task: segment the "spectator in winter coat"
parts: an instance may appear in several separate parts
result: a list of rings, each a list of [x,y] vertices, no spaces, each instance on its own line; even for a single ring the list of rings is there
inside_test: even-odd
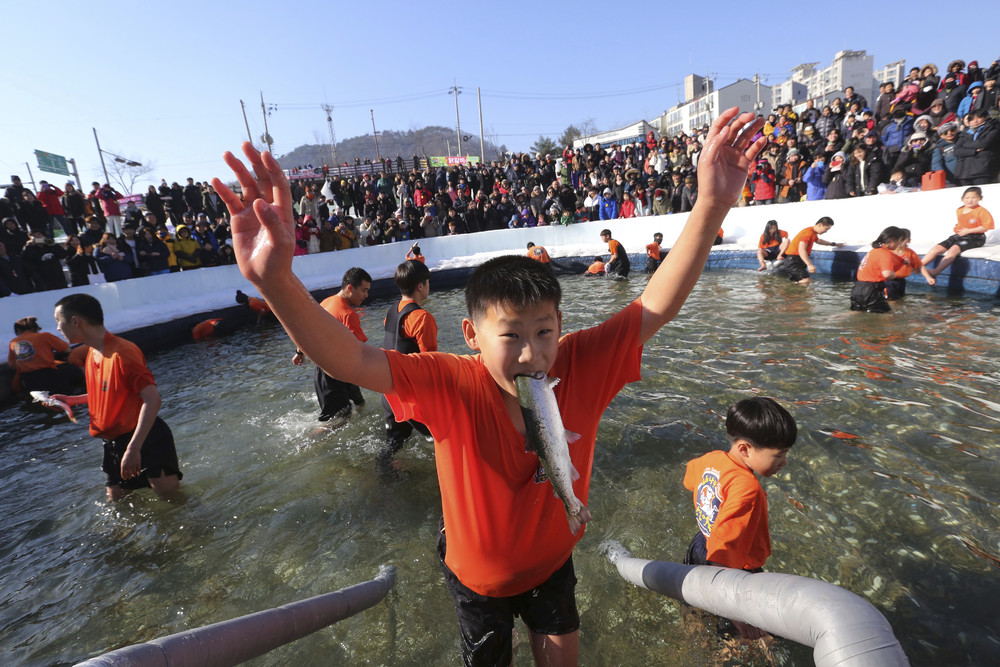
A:
[[[960,183],[955,173],[958,158],[954,155],[955,144],[958,134],[958,128],[955,122],[945,122],[938,129],[938,140],[934,146],[931,163],[931,171],[945,170],[946,186],[954,186]]]
[[[977,81],[969,86],[966,95],[960,103],[956,112],[957,118],[964,119],[974,108],[978,108],[976,105],[977,98],[981,95],[983,88],[983,84]]]
[[[913,118],[900,108],[895,108],[892,119],[887,125],[881,134],[881,140],[884,147],[884,157],[887,162],[894,162],[899,152],[905,144],[907,138],[913,131]]]
[[[605,220],[616,219],[618,216],[618,205],[610,188],[605,188],[600,198],[599,207],[599,216],[600,220]]]
[[[993,182],[997,177],[998,154],[1000,150],[1000,127],[997,120],[990,117],[985,110],[979,109],[970,114],[967,121],[969,127],[957,137],[954,153],[957,158],[956,174],[962,185],[979,185]]]
[[[927,135],[921,131],[917,131],[910,136],[907,146],[901,151],[892,171],[902,171],[904,176],[903,185],[907,187],[920,187],[923,174],[931,170],[933,147],[929,145]]]
[[[846,154],[838,150],[832,157],[823,176],[823,182],[826,187],[825,199],[830,200],[847,198],[853,196],[853,190],[854,170],[850,162],[846,161]]]
[[[778,201],[782,203],[800,201],[805,189],[804,177],[805,165],[797,148],[789,148],[786,154],[779,180],[780,187],[778,192],[779,196]]]
[[[684,181],[684,185],[681,191],[681,212],[688,212],[692,210],[697,200],[698,194],[697,184],[693,175],[686,175]]]
[[[750,181],[754,196],[754,203],[757,205],[766,205],[774,203],[776,191],[775,185],[776,181],[775,174],[769,161],[765,159],[760,159],[750,177]]]
[[[62,204],[60,198],[64,196],[63,191],[44,180],[40,182],[40,190],[37,196],[38,200],[43,206],[52,219],[60,225],[67,237],[76,233],[76,225],[68,221]]]
[[[943,87],[938,96],[944,100],[945,109],[949,113],[957,113],[958,108],[965,96],[966,90],[965,86],[959,84],[952,73],[944,77]]]
[[[877,186],[887,179],[884,163],[879,155],[864,145],[854,147],[850,162],[855,167],[853,184],[849,184],[851,196],[859,196],[877,194]]]
[[[823,179],[826,168],[824,155],[821,153],[814,159],[812,163],[802,176],[806,186],[806,197],[807,201],[821,200],[825,198],[826,188]]]

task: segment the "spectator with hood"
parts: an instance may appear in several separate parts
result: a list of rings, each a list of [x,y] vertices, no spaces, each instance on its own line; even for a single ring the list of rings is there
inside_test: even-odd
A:
[[[943,99],[946,111],[953,114],[958,112],[958,108],[965,96],[966,90],[965,86],[959,84],[954,74],[949,73],[944,78],[941,89],[937,95]]]
[[[893,112],[892,119],[881,133],[881,140],[884,147],[884,158],[886,162],[894,162],[898,154],[902,150],[907,138],[913,131],[913,117],[909,115],[901,108],[897,107]]]
[[[988,111],[981,109],[971,112],[968,118],[968,128],[957,137],[954,153],[957,158],[956,174],[962,185],[977,185],[991,183],[996,180],[998,165],[998,152],[1000,152],[1000,127],[997,120],[989,117]]]
[[[938,69],[933,63],[927,63],[921,70],[921,75],[918,85],[917,93],[914,101],[912,110],[914,114],[925,113],[930,107],[932,103],[937,97],[938,88],[940,83],[940,79],[937,75]]]
[[[959,180],[955,173],[957,165],[957,157],[954,153],[955,145],[958,135],[958,126],[953,120],[941,125],[938,129],[938,139],[933,149],[931,164],[931,171],[945,171],[946,186],[950,187],[959,185]]]

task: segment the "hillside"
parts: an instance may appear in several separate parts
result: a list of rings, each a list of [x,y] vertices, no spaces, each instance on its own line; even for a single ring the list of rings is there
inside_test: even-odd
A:
[[[447,156],[450,142],[451,153],[455,154],[456,133],[454,129],[440,126],[430,126],[415,130],[401,131],[388,130],[379,132],[379,154],[394,159],[398,154],[408,161],[413,156]],[[315,145],[300,145],[277,159],[284,169],[309,164],[316,166],[333,163],[329,144]],[[336,142],[337,163],[353,163],[356,156],[362,160],[376,158],[375,144],[371,134],[354,137]],[[479,136],[466,134],[462,154],[479,155],[480,151]],[[487,159],[492,160],[501,152],[506,150],[504,144],[498,147],[488,140],[485,144]]]

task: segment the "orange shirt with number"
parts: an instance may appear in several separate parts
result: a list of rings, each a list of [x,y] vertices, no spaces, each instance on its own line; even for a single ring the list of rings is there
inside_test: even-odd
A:
[[[534,246],[527,250],[527,256],[530,258],[543,263],[550,263],[550,257],[546,249],[540,246]]]
[[[70,350],[69,344],[64,340],[48,332],[30,332],[25,332],[11,340],[9,345],[8,364],[18,374],[28,373],[45,368],[55,368],[57,364],[55,357],[56,352],[64,353]]]
[[[753,472],[733,458],[729,452],[718,450],[688,462],[683,485],[693,492],[696,519],[700,530],[706,539],[707,560],[731,568],[751,570],[762,567],[771,551],[769,535],[767,500],[766,494]]]
[[[135,429],[143,402],[139,394],[145,387],[156,384],[154,377],[148,368],[143,353],[135,344],[106,332],[102,352],[91,349],[88,354],[85,366],[85,372],[90,420],[90,435],[105,439],[113,439]]]
[[[994,229],[994,221],[991,214],[986,209],[981,206],[977,206],[976,208],[966,211],[966,206],[958,207],[956,212],[957,218],[957,222],[953,230],[956,233],[968,229],[973,229],[979,227],[983,227],[988,230]]]

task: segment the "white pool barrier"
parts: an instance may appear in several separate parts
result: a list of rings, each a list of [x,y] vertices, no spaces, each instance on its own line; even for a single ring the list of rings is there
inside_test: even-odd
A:
[[[602,544],[601,549],[625,580],[643,588],[665,595],[717,615],[747,623],[773,634],[813,648],[814,662],[819,667],[893,667],[910,665],[886,618],[872,605],[857,595],[837,586],[814,579],[786,574],[765,572],[753,574],[740,570],[710,566],[696,566],[635,558],[618,542],[610,541]]]
[[[77,667],[192,667],[196,666],[219,667],[239,664],[370,608],[384,599],[396,583],[396,567],[383,565],[376,577],[369,581],[297,602],[119,649],[78,663]]]

